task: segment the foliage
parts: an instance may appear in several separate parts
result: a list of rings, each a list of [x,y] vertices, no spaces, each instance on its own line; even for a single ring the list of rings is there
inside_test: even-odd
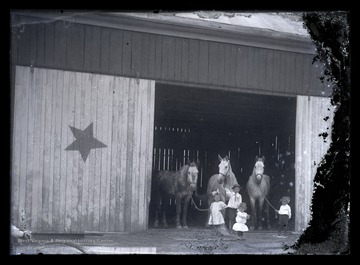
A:
[[[307,228],[292,247],[297,254],[312,254],[327,253],[348,254],[350,250],[349,237],[350,213],[350,44],[350,18],[347,12],[325,12],[303,13],[303,20],[306,27],[317,48],[317,54],[314,59],[325,64],[324,76],[319,78],[324,82],[334,84],[331,103],[335,108],[331,137],[331,145],[316,173],[313,181],[317,184],[313,194],[311,209],[312,218]],[[325,134],[319,134],[324,138],[329,136]]]

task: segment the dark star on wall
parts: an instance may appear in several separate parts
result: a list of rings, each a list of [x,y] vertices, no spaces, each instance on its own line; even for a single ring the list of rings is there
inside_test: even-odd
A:
[[[93,133],[93,123],[91,123],[86,129],[82,130],[75,128],[76,127],[69,126],[76,140],[64,150],[68,151],[73,150],[78,150],[80,153],[84,162],[86,162],[86,160],[91,150],[91,149],[102,148],[107,147],[107,146],[98,140],[94,138]]]

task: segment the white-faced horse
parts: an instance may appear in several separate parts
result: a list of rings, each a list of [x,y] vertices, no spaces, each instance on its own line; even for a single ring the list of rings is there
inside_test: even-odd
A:
[[[162,213],[162,223],[163,227],[167,227],[166,216],[165,212],[164,207],[161,207],[161,200],[164,204],[164,198],[176,198],[176,228],[188,228],[187,221],[187,213],[188,207],[192,194],[197,190],[197,186],[198,174],[199,173],[197,163],[192,162],[186,164],[177,171],[176,172],[164,170],[160,171],[154,176],[153,181],[153,188],[152,192],[155,204],[155,216],[154,227],[158,227],[158,216],[161,211]],[[182,215],[182,226],[180,221],[181,213]]]
[[[264,174],[264,170],[265,164],[264,166],[265,157],[261,157],[256,156],[255,161],[255,165],[252,173],[248,180],[247,185],[247,192],[249,196],[251,209],[252,212],[251,217],[252,224],[255,229],[262,229],[261,220],[262,222],[262,210],[265,198],[268,194],[270,189],[270,179],[268,175]]]
[[[213,201],[213,199],[212,192],[218,190],[219,190],[220,196],[220,200],[224,201],[226,204],[230,198],[230,195],[232,191],[232,188],[234,184],[238,184],[237,180],[232,170],[230,161],[228,157],[229,156],[227,156],[223,158],[219,155],[218,154],[218,158],[220,162],[218,168],[219,166],[219,173],[211,176],[208,182],[207,189],[208,202],[208,206],[210,206]]]

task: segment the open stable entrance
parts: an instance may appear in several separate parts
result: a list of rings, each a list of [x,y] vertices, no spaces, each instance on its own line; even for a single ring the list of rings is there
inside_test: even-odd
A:
[[[198,192],[199,196],[194,198],[199,208],[207,208],[205,197],[208,180],[212,175],[218,173],[218,153],[222,156],[229,155],[233,171],[242,188],[240,192],[248,207],[248,213],[250,214],[249,200],[246,190],[246,183],[252,172],[256,155],[265,156],[265,173],[271,177],[271,189],[267,199],[275,206],[279,207],[279,199],[285,195],[291,196],[290,206],[294,207],[295,193],[295,133],[296,97],[284,97],[268,95],[243,93],[221,90],[187,87],[156,83],[155,90],[154,146],[153,157],[153,172],[160,170],[178,170],[187,160],[200,162],[198,185]],[[205,226],[207,215],[206,211],[199,211],[192,204],[188,214],[188,224],[194,226]],[[270,228],[276,227],[277,217],[274,210],[265,203],[264,212],[265,222],[268,218]],[[173,226],[175,215],[175,200],[163,202],[167,209],[168,224]],[[154,210],[150,203],[149,227],[152,226]],[[293,220],[289,227],[294,228]]]

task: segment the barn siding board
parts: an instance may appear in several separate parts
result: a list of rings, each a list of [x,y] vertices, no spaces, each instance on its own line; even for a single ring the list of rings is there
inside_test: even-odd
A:
[[[188,80],[189,74],[189,64],[188,66],[189,58],[189,40],[187,39],[182,39],[182,48],[181,55],[182,53],[181,70],[181,81],[185,81]]]
[[[296,155],[295,172],[295,179],[296,183],[295,190],[295,210],[297,214],[297,218],[295,220],[295,231],[302,231],[307,227],[311,217],[311,202],[313,190],[316,186],[313,181],[318,165],[325,154],[330,144],[330,140],[325,143],[319,134],[323,132],[330,132],[333,119],[333,112],[334,110],[330,102],[330,98],[306,96],[297,96],[296,127],[296,144],[295,151]],[[326,122],[324,119],[324,110],[328,109],[332,110],[327,113],[329,118]],[[319,113],[319,115],[313,115],[313,113]]]
[[[30,60],[32,66],[37,60],[37,53],[40,52],[37,48],[38,29],[38,28],[36,24],[34,24],[29,26],[30,28],[30,41],[28,44],[30,47]]]
[[[273,94],[284,94],[283,90],[277,88],[277,84],[267,83],[261,77],[267,69],[267,63],[261,62],[264,58],[263,52],[269,55],[269,49],[230,44],[212,41],[205,41],[192,38],[177,37],[143,32],[132,31],[66,22],[57,21],[35,25],[26,25],[19,31],[20,38],[18,44],[19,54],[18,61],[19,65],[30,65],[72,70],[104,74],[113,74],[123,76],[139,78],[146,78],[164,81],[182,81],[194,85],[200,83],[204,86],[211,87],[215,86],[230,87],[235,90],[259,93],[258,88],[264,93]],[[292,69],[296,60],[287,62],[285,68],[290,68],[289,72],[295,72],[289,76],[292,83],[285,94],[294,95],[301,90],[301,94],[306,94],[301,86],[297,85],[295,80],[302,77],[298,76],[298,70]],[[36,27],[37,45],[35,61],[32,58],[29,43],[32,38],[31,27]],[[311,94],[322,96],[319,79],[310,85]],[[312,55],[296,53],[289,51],[276,51],[276,53],[284,53],[288,56],[296,56],[306,57]],[[229,63],[236,74],[228,76],[227,65],[224,73],[223,66]],[[45,37],[45,58],[43,58],[40,43]],[[231,58],[227,60],[230,46],[234,48]],[[209,68],[202,73],[201,69],[204,64],[209,64]],[[180,42],[182,47],[180,54],[178,51]],[[257,68],[258,54],[261,60]],[[204,43],[206,48],[203,52],[201,48]],[[41,31],[41,25],[45,28],[45,32]],[[303,69],[311,67],[306,64]],[[241,53],[235,55],[235,50]],[[209,75],[203,75],[208,70]],[[275,53],[273,58],[277,60]],[[180,72],[177,65],[181,67]],[[210,74],[215,72],[215,76]],[[181,59],[176,58],[180,55]],[[277,82],[277,79],[271,81]]]
[[[38,24],[37,27],[37,45],[36,47],[37,51],[36,56],[36,60],[35,60],[40,67],[45,67],[45,24]]]
[[[62,151],[61,138],[62,105],[63,97],[62,93],[63,89],[63,80],[64,76],[63,72],[57,72],[56,89],[54,93],[55,100],[54,105],[54,111],[55,115],[54,122],[55,127],[54,140],[54,191],[52,223],[55,230],[60,231],[60,199],[61,195],[60,191],[61,175],[61,155]]]
[[[265,86],[266,90],[270,92],[274,90],[274,86],[273,82],[274,78],[273,73],[274,75],[274,51],[272,50],[267,50],[266,53],[266,82]]]
[[[279,51],[274,51],[273,66],[273,90],[280,90],[280,80],[281,78],[280,74],[281,56],[281,52]]]
[[[225,66],[225,49],[224,45],[218,45],[218,61],[216,67],[217,65],[217,72],[218,72],[217,76],[218,76],[217,80],[217,84],[224,84]]]
[[[206,82],[208,79],[209,59],[209,42],[201,40],[199,42],[199,83],[206,83]],[[178,63],[180,64],[180,59]]]
[[[110,29],[110,39],[109,54],[110,52],[109,61],[109,73],[111,74],[118,75],[121,73],[122,67],[122,47],[123,43],[122,40],[123,32],[118,30]]]
[[[259,49],[259,89],[264,89],[266,86],[266,68],[264,67],[266,64],[266,50],[264,49]]]
[[[33,168],[34,156],[34,137],[35,133],[34,130],[35,126],[34,107],[34,87],[33,85],[35,81],[34,79],[34,75],[30,75],[29,79],[28,98],[28,111],[27,109],[28,116],[27,139],[26,169],[26,173],[25,206],[26,222],[27,227],[31,227],[31,221],[30,217],[32,213],[32,192],[33,172],[34,166]]]
[[[66,46],[67,47],[66,52],[66,64],[67,62],[66,69],[72,70],[83,69],[84,69],[84,26],[75,24],[75,25],[67,27],[66,30],[67,37],[66,40],[67,41]]]
[[[31,52],[29,42],[30,44],[31,38],[31,29],[30,25],[25,25],[20,29],[18,34],[19,38],[18,43],[18,52],[17,63],[23,65],[30,65],[31,63]]]
[[[60,69],[64,69],[66,67],[66,63],[67,55],[66,57],[67,43],[66,37],[67,33],[67,29],[65,25],[65,22],[57,21],[56,23],[55,21],[54,38],[54,62],[53,66]]]
[[[224,48],[225,48],[225,52],[224,56],[225,60],[224,67],[224,83],[227,85],[225,86],[230,86],[231,80],[231,74],[232,70],[231,65],[231,46],[230,44],[226,44]]]
[[[279,90],[285,92],[286,90],[285,82],[285,78],[284,78],[286,74],[286,53],[285,53],[282,51],[279,52],[280,56],[279,61],[280,66],[279,69],[280,76],[279,77]]]
[[[141,45],[142,54],[141,65],[141,69],[139,72],[142,76],[144,78],[148,78],[149,76],[149,60],[150,56],[149,51],[149,34],[144,34],[142,37],[141,41],[140,39]]]
[[[303,71],[303,56],[299,54],[296,54],[295,61],[295,84],[294,89],[297,94],[302,93],[300,92],[304,90],[303,87],[303,80],[304,76]]]
[[[100,55],[100,65],[101,71],[108,73],[109,73],[109,69],[110,51],[110,29],[105,28],[101,28],[101,37],[100,44],[101,42]]]
[[[45,26],[45,44],[44,42],[45,47],[44,56],[45,56],[44,60],[44,65],[51,68],[52,67],[54,66],[55,56],[55,23],[46,23]]]
[[[218,43],[210,43],[209,48],[209,79],[208,81],[212,84],[217,84],[218,82],[218,68],[219,58]]]
[[[199,42],[200,41],[191,39],[189,42],[189,65],[188,63],[189,71],[189,81],[194,83],[198,83],[199,81],[199,56]],[[168,77],[171,79],[171,76]]]

